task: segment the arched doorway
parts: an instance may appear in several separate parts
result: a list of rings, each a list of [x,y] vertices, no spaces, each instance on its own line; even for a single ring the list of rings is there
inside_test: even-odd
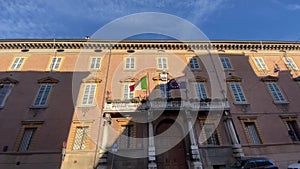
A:
[[[166,119],[159,123],[157,127],[156,128],[156,135],[158,135],[162,133],[164,133],[164,134],[157,137],[155,137],[155,144],[157,152],[159,152],[163,150],[169,150],[161,154],[157,155],[157,165],[158,169],[187,169],[186,162],[184,143],[181,129],[179,125],[178,124],[174,124],[174,120],[168,119]],[[175,146],[171,148],[167,148],[173,143],[170,143],[174,140],[178,140],[178,139],[182,140]],[[171,127],[172,125],[172,131],[167,133],[165,133],[166,130]]]

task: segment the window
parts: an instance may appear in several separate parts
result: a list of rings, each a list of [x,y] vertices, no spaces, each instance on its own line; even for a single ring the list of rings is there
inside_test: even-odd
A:
[[[201,83],[199,82],[195,83],[194,84],[195,90],[198,98],[201,99],[206,99],[207,97],[206,88],[205,90],[205,85],[202,81]]]
[[[86,146],[88,135],[88,131],[89,127],[87,126],[77,126],[75,132],[75,136],[73,146],[73,148],[71,149],[76,150],[83,150],[87,147]]]
[[[60,66],[62,59],[61,57],[54,57],[54,59],[53,57],[49,67],[50,70],[58,70]]]
[[[167,58],[159,58],[158,57],[157,62],[158,69],[167,69],[168,68],[167,63]]]
[[[291,57],[285,57],[283,58],[285,63],[290,70],[298,70],[298,67],[297,66]]]
[[[10,70],[20,70],[23,63],[25,59],[26,58],[20,57],[16,57],[18,58],[15,58],[13,63],[10,68]]]
[[[232,94],[234,98],[234,102],[237,103],[243,104],[241,103],[246,103],[246,99],[242,89],[240,83],[236,82],[230,82],[229,84],[231,91]]]
[[[101,57],[93,57],[91,58],[90,69],[96,70],[99,70],[100,69],[101,61]]]
[[[223,70],[228,70],[232,69],[231,63],[229,58],[225,57],[221,57],[220,59],[223,67],[225,69]]]
[[[289,134],[293,142],[294,141],[300,141],[299,138],[300,140],[300,134],[299,127],[296,121],[297,120],[292,120],[288,121],[285,122],[287,122],[288,130],[289,128],[288,133]]]
[[[133,142],[134,132],[134,125],[122,125],[121,127],[122,135],[120,136],[119,143],[119,147],[122,148],[133,148],[134,144]]]
[[[92,105],[94,104],[94,100],[96,89],[96,84],[86,84],[85,86],[83,95],[82,100],[82,105]]]
[[[195,57],[191,57],[193,58],[189,58],[189,65],[191,69],[200,69],[199,63],[197,58]]]
[[[123,88],[124,86],[123,91],[123,99],[130,99],[134,97],[134,92],[129,90],[131,89],[130,88],[131,84],[127,83],[129,84],[124,84]]]
[[[165,82],[160,84],[159,83],[161,97],[164,98],[171,98],[172,96],[170,88],[169,88],[167,83]]]
[[[28,151],[32,142],[34,134],[35,134],[37,128],[25,128],[23,135],[18,151],[20,152],[24,152]]]
[[[52,88],[52,85],[50,84],[42,84],[39,89],[39,91],[34,102],[34,106],[45,106],[47,102],[50,92]]]
[[[0,107],[3,107],[4,106],[7,99],[10,93],[13,86],[13,84],[0,84]]]
[[[205,134],[207,138],[207,144],[219,145],[220,144],[216,130],[215,126],[213,125],[215,124],[205,124],[204,127]]]
[[[249,141],[253,144],[262,144],[262,142],[260,138],[256,127],[255,122],[245,122],[244,124],[248,135]]]
[[[254,57],[254,59],[255,63],[259,70],[267,70],[266,64],[265,63],[262,57]]]
[[[129,58],[126,58],[125,67],[125,69],[134,69],[135,67],[135,58],[131,57],[127,57]]]
[[[266,83],[271,94],[274,100],[274,102],[279,103],[286,103],[286,100],[281,91],[277,83],[275,82],[269,82],[267,83]]]

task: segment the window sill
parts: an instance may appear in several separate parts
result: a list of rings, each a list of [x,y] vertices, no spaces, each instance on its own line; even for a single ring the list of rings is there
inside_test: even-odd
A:
[[[274,104],[277,105],[286,105],[290,103],[286,101],[287,102],[277,102],[273,101]]]
[[[94,104],[91,104],[93,105],[78,105],[77,108],[83,108],[96,107],[98,105]]]
[[[235,102],[232,104],[237,105],[250,105],[250,103],[246,102]]]
[[[33,105],[28,108],[33,109],[47,109],[49,107],[47,106],[35,106]]]

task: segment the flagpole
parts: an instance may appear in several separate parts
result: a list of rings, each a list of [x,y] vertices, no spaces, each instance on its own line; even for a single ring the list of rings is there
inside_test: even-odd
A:
[[[149,93],[150,95],[150,88],[149,90],[150,85],[149,80],[149,72],[147,72],[147,85],[148,83],[146,92],[146,96],[147,100],[149,95],[147,94]]]

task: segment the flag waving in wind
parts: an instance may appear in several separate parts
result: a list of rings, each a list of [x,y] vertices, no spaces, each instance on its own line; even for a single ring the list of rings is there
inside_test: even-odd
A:
[[[130,90],[130,92],[131,92],[135,90],[144,90],[145,89],[146,91],[147,87],[147,76],[145,76],[141,78],[138,82],[133,85],[129,86]]]

